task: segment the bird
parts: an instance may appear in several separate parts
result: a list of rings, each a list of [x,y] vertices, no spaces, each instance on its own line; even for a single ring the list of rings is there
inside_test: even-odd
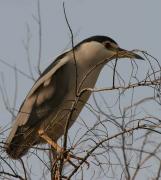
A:
[[[91,91],[84,91],[89,88],[94,88],[95,84],[104,65],[114,59],[125,58],[143,59],[141,56],[131,51],[120,48],[118,44],[110,37],[102,35],[95,35],[83,40],[69,50],[59,56],[47,67],[34,84],[21,105],[5,144],[6,151],[10,158],[14,159],[18,159],[25,155],[33,146],[47,143],[40,135],[38,132],[41,128],[55,143],[64,134],[67,121],[71,112],[71,109],[76,98],[78,99],[71,116],[70,116],[68,129],[70,128],[76,120],[91,95]]]

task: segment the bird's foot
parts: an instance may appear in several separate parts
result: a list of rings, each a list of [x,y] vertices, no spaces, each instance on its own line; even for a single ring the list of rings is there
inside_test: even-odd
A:
[[[64,155],[60,157],[62,157],[66,160],[63,162],[67,162],[69,163],[73,166],[76,167],[76,165],[70,160],[73,159],[80,161],[83,161],[84,159],[84,158],[76,156],[70,153],[70,151],[65,151],[64,148],[63,148],[60,146],[55,142],[47,135],[43,129],[40,129],[38,132],[39,136],[42,138],[50,145],[55,149],[57,153],[62,155]],[[89,168],[89,164],[86,160],[85,162]]]
[[[87,164],[85,165],[87,165],[89,169],[89,163],[86,161],[83,160],[85,159],[84,158],[77,156],[74,155],[69,152],[67,152],[67,155],[65,159],[66,159],[65,162],[67,162],[71,164],[72,166],[76,167],[78,166],[74,164],[71,160],[72,159],[74,159],[78,161],[79,163],[79,161],[83,161]]]

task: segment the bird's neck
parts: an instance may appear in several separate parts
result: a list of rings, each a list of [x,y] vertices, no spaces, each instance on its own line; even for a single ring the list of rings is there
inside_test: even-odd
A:
[[[79,67],[85,70],[89,70],[91,68],[98,66],[103,67],[103,62],[106,58],[106,53],[104,49],[103,49],[101,44],[98,43],[90,45],[92,44],[89,43],[88,45],[88,43],[83,45],[79,48],[80,49],[75,51],[75,61],[76,61],[78,66],[81,66]]]

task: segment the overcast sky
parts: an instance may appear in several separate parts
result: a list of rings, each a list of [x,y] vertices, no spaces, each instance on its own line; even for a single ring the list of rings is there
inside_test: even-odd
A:
[[[136,48],[147,51],[158,59],[161,59],[161,1],[159,0],[150,1],[146,0],[124,0],[120,1],[116,0],[66,0],[65,3],[67,16],[75,37],[74,41],[76,43],[92,35],[106,35],[112,38],[123,48],[131,50]],[[0,0],[0,58],[12,65],[14,65],[23,71],[28,73],[26,58],[26,53],[23,46],[23,41],[26,40],[26,32],[27,34],[26,25],[28,24],[31,31],[31,38],[30,51],[31,59],[36,76],[36,66],[38,50],[38,27],[33,18],[33,16],[37,16],[37,0]],[[70,33],[66,24],[64,17],[62,5],[62,0],[41,0],[42,36],[42,61],[41,65],[42,71],[52,60],[52,58],[60,54],[65,49],[71,47],[70,40]],[[10,69],[0,62],[0,73],[4,74],[6,86],[10,100],[12,100],[14,95],[14,71]],[[18,82],[19,88],[18,87],[17,109],[20,105],[27,92],[32,86],[33,82],[20,75],[19,74]],[[2,102],[2,98],[0,96],[0,126],[7,124],[11,120],[9,115],[6,111]],[[106,81],[107,79],[104,70],[99,79],[98,85],[106,85]]]

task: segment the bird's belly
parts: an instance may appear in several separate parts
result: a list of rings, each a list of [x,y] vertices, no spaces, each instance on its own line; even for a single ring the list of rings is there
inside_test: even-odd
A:
[[[66,124],[69,120],[69,124],[68,128],[70,128],[77,118],[82,109],[88,100],[91,93],[90,91],[84,91],[81,96],[76,98],[75,93],[75,86],[73,85],[71,85],[70,91],[67,93],[63,101],[58,107],[54,108],[54,109],[50,116],[46,119],[41,127],[42,128],[45,130],[49,137],[56,141],[59,138],[64,134],[66,126]],[[96,73],[91,73],[91,75],[81,83],[83,81],[79,80],[78,83],[78,87],[80,87],[80,91],[79,92],[83,89],[89,88],[93,88],[97,79],[99,72],[98,73],[94,72]]]
[[[77,103],[73,100],[68,98],[56,109],[58,110],[54,110],[52,113],[43,124],[41,128],[43,128],[50,138],[51,138],[56,141],[59,138],[64,134],[66,126],[66,124],[69,120],[69,124],[68,128],[70,128],[77,118],[82,109],[87,101],[91,93],[89,92],[85,92],[81,98],[79,99]],[[62,108],[59,108],[60,107]]]

